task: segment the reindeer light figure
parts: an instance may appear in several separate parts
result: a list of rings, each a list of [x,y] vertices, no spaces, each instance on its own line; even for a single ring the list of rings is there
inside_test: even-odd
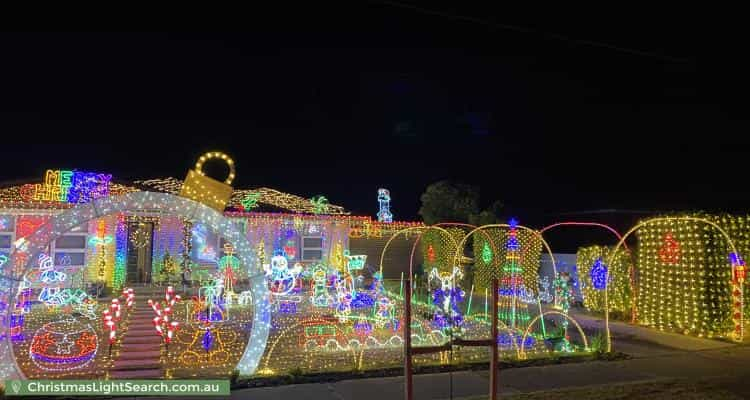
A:
[[[462,325],[463,321],[463,317],[458,306],[465,296],[465,292],[458,286],[456,281],[463,278],[463,273],[460,268],[456,266],[450,273],[445,272],[441,273],[437,268],[433,268],[429,276],[429,280],[437,280],[441,284],[433,291],[433,302],[438,308],[435,313],[434,319],[435,324],[442,328],[444,328],[450,325],[458,327]]]

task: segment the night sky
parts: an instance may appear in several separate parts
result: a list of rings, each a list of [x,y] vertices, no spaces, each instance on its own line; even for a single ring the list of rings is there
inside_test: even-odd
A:
[[[416,220],[420,194],[429,183],[445,178],[480,185],[484,202],[501,199],[507,212],[532,225],[562,219],[557,213],[599,209],[662,211],[691,209],[747,211],[750,197],[747,187],[748,80],[741,26],[728,21],[642,14],[632,17],[604,12],[597,16],[520,18],[497,10],[468,7],[413,9],[400,3],[370,2],[355,6],[297,9],[293,15],[255,16],[242,25],[236,15],[227,23],[236,33],[1,33],[0,181],[39,178],[47,167],[110,172],[120,180],[168,176],[183,178],[197,156],[210,149],[228,152],[237,162],[236,188],[266,186],[308,197],[320,194],[358,214],[375,215],[377,187],[390,188],[395,219]]]

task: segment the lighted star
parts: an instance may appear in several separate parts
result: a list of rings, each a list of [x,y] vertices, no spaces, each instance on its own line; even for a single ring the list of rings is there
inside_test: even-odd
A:
[[[509,220],[509,224],[510,228],[515,229],[518,225],[518,221],[513,217]]]
[[[56,352],[59,354],[70,354],[71,352],[71,348],[76,344],[68,339],[67,335],[65,335],[62,341],[58,342],[56,345],[57,347]]]

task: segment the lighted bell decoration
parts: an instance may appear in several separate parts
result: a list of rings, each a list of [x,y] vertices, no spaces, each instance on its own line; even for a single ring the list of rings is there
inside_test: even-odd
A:
[[[221,212],[223,212],[232,195],[233,191],[231,184],[235,176],[235,169],[233,160],[225,154],[220,152],[209,152],[199,158],[195,165],[195,169],[189,170],[180,192],[180,196],[195,200]],[[223,159],[229,167],[230,171],[224,182],[221,182],[206,176],[202,169],[204,162],[214,158]]]

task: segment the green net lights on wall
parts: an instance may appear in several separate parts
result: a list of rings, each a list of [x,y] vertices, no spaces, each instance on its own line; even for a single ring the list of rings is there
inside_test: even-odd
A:
[[[735,335],[735,325],[733,315],[740,311],[733,300],[732,269],[727,257],[730,252],[728,241],[719,229],[698,219],[704,218],[719,225],[732,237],[742,239],[736,241],[742,251],[747,249],[746,233],[739,229],[740,221],[745,222],[746,218],[706,216],[695,214],[690,216],[697,219],[664,219],[645,224],[637,233],[639,245],[637,265],[639,266],[638,295],[637,303],[640,323],[660,329],[708,337],[726,337]]]
[[[616,310],[628,314],[632,309],[630,277],[630,255],[625,249],[619,249],[616,257],[611,258],[610,254],[613,248],[605,246],[587,246],[579,249],[576,255],[576,263],[579,276],[580,287],[584,305],[588,310],[597,311],[605,311],[604,290],[608,288],[608,302],[610,310]],[[611,264],[606,265],[605,260]]]

